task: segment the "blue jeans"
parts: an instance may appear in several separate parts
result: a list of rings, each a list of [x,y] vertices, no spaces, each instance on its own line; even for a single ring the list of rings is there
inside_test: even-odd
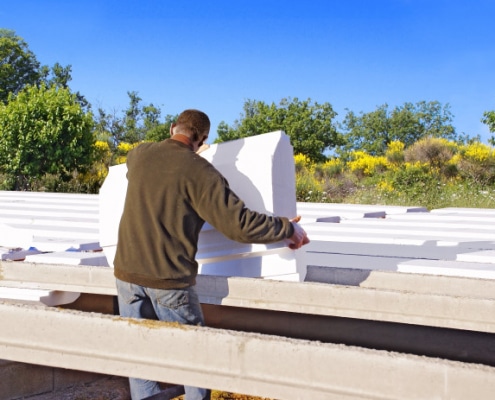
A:
[[[189,287],[184,289],[170,290],[148,288],[122,281],[118,279],[116,281],[118,296],[119,312],[122,317],[136,318],[157,319],[164,321],[177,322],[184,324],[204,326],[204,319],[199,300],[194,287]],[[132,400],[141,400],[156,394],[160,392],[161,390],[158,382],[134,378],[129,378],[131,395]],[[210,399],[210,390],[193,387],[189,386],[185,386],[185,400],[206,400]]]

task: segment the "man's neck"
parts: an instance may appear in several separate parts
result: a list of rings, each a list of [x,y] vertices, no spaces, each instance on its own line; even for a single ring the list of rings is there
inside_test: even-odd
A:
[[[175,133],[171,138],[172,139],[180,142],[186,145],[191,148],[192,151],[193,149],[193,147],[191,139],[187,136],[179,133]]]

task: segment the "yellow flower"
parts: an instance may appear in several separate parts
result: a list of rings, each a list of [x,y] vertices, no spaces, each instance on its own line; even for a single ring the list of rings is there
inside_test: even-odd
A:
[[[490,147],[486,145],[479,142],[475,142],[468,145],[463,148],[463,154],[465,158],[471,161],[482,163],[486,161],[494,156],[493,151]]]
[[[356,172],[360,172],[368,176],[372,175],[379,170],[387,169],[387,159],[383,156],[379,156],[375,157],[370,155],[365,152],[361,151],[357,151],[352,154],[352,160],[347,164],[351,171]]]

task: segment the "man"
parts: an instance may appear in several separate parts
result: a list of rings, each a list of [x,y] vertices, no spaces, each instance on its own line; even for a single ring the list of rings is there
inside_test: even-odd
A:
[[[114,262],[114,272],[117,279],[118,301],[121,316],[136,318],[157,318],[161,320],[194,325],[204,325],[204,318],[195,288],[198,265],[195,259],[200,231],[205,220],[230,239],[246,243],[270,243],[285,240],[291,248],[296,249],[309,242],[306,233],[296,222],[284,217],[274,217],[249,210],[241,199],[230,189],[227,181],[212,164],[197,154],[208,138],[211,122],[206,114],[197,110],[184,110],[170,129],[171,138],[158,143],[144,143],[129,152],[127,159],[127,172],[128,186],[124,208],[119,227],[118,245]],[[160,392],[159,383],[130,377],[131,396],[133,400],[140,400]],[[185,386],[186,400],[210,399],[210,390]]]

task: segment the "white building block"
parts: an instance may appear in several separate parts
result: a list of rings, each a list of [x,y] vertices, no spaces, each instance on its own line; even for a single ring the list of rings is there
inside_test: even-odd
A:
[[[50,290],[36,289],[24,289],[20,288],[0,287],[0,299],[22,300],[29,301],[40,301],[41,298],[49,295]]]
[[[302,216],[301,223],[320,222],[339,222],[343,220],[349,219],[353,220],[365,218],[384,218],[390,215],[401,215],[423,213],[427,213],[427,209],[422,207],[411,207],[399,206],[377,205],[343,204],[337,203],[309,203],[301,202],[297,204],[298,214]]]
[[[61,241],[70,242],[63,250],[71,248],[73,242],[78,242],[77,247],[86,247],[86,249],[99,249],[98,195],[34,192],[20,192],[0,191],[0,246],[27,249],[35,247],[38,251],[53,251],[52,243]]]
[[[442,215],[460,216],[477,217],[491,218],[495,218],[495,209],[479,208],[467,208],[445,207],[447,208],[437,209],[431,210],[431,213]]]
[[[109,168],[108,174],[99,191],[99,242],[103,249],[107,252],[107,247],[116,245],[118,240],[118,228],[121,216],[123,211],[127,186],[127,177],[126,179],[127,168],[125,164],[120,164]],[[113,257],[110,261],[113,266]]]
[[[27,229],[23,229],[15,228],[7,224],[0,223],[0,246],[4,247],[17,248],[22,248],[26,249],[30,247],[33,239],[33,232]]]
[[[201,155],[215,166],[227,179],[231,187],[246,203],[249,208],[257,211],[279,216],[293,217],[297,216],[295,185],[295,168],[292,148],[288,136],[280,131],[213,145]],[[290,280],[304,280],[306,269],[303,249],[295,251],[288,250],[283,242],[270,245],[257,245],[247,250],[245,245],[240,247],[206,224],[200,235],[198,261],[200,265],[200,273],[234,276],[265,277],[264,278],[286,276]],[[109,173],[100,191],[100,243],[107,257],[108,264],[112,267],[118,236],[118,227],[123,208],[127,185],[125,165],[110,167]],[[213,243],[215,256],[211,257]]]
[[[466,262],[474,262],[490,264],[494,264],[495,268],[495,250],[486,250],[482,251],[465,253],[458,254],[456,260]]]
[[[213,164],[227,179],[231,188],[246,202],[251,209],[262,212],[291,217],[295,217],[297,212],[295,194],[295,166],[293,156],[293,150],[288,136],[281,131],[269,133],[213,145],[201,155]]]

